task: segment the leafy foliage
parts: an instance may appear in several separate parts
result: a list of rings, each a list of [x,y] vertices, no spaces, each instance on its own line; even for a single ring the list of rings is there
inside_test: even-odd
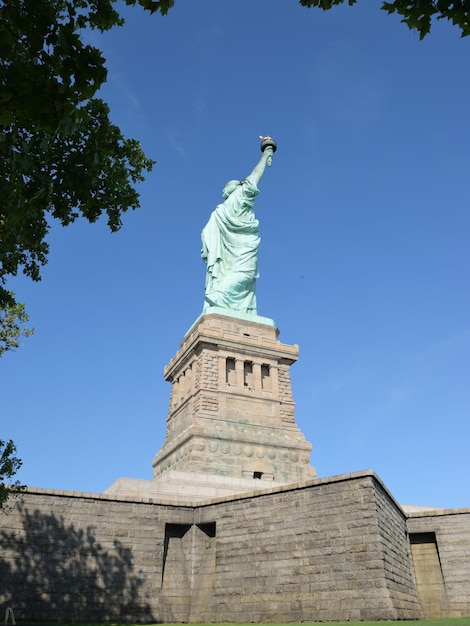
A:
[[[22,461],[16,457],[16,446],[12,440],[6,441],[0,440],[0,509],[3,508],[10,494],[20,491],[24,488],[18,481],[5,483],[5,479],[9,480],[15,475],[22,465]]]
[[[119,230],[123,212],[139,207],[139,196],[133,185],[144,179],[144,173],[151,171],[154,162],[144,154],[138,141],[125,138],[118,127],[111,123],[107,104],[94,96],[107,77],[104,58],[99,50],[85,43],[82,37],[85,29],[97,29],[102,32],[124,23],[114,7],[115,0],[0,0],[0,348],[0,355],[19,346],[20,337],[34,332],[22,326],[29,320],[25,309],[4,286],[8,277],[16,275],[20,269],[35,281],[40,280],[40,268],[46,263],[49,250],[46,237],[53,217],[66,227],[81,215],[93,223],[105,214],[111,231]],[[0,441],[0,509],[11,493],[22,489],[18,482],[6,483],[21,466],[13,441]],[[129,6],[139,4],[151,13],[160,12],[163,16],[173,4],[173,0],[125,0]]]
[[[411,29],[417,30],[421,40],[430,32],[432,19],[448,19],[456,26],[461,29],[461,37],[470,35],[470,0],[395,0],[391,2],[384,1],[381,8],[390,14],[396,13],[404,17],[402,21]],[[343,4],[345,0],[300,0],[301,5],[307,7],[318,7],[328,11],[335,5]],[[347,0],[350,6],[356,4],[357,0]]]
[[[20,344],[20,337],[23,336],[27,337],[34,333],[34,329],[29,329],[22,326],[28,321],[29,317],[25,309],[24,304],[15,302],[12,292],[6,292],[7,298],[0,309],[0,357],[6,352],[10,350],[14,350],[18,348]]]
[[[126,5],[133,5],[140,4],[143,8],[147,10],[151,13],[160,12],[162,15],[166,15],[169,9],[174,6],[174,0],[161,0],[157,1],[155,0],[126,0]]]
[[[40,268],[46,263],[49,250],[46,240],[52,217],[65,226],[82,216],[93,223],[105,214],[111,231],[119,230],[123,212],[139,207],[139,196],[133,185],[144,179],[144,173],[151,171],[154,162],[143,153],[138,140],[124,138],[118,127],[110,122],[107,104],[94,95],[107,78],[104,58],[99,50],[85,43],[82,38],[84,29],[107,30],[124,22],[113,7],[115,0],[0,0],[0,191],[2,202],[0,209],[0,307],[8,298],[8,293],[3,286],[8,276],[16,275],[20,268],[33,280],[40,280]],[[141,4],[147,11],[165,13],[173,4],[172,0],[157,2],[150,0],[126,0],[129,5]]]

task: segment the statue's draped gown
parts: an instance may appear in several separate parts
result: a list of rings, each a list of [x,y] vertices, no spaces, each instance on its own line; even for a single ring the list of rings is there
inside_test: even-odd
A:
[[[256,314],[256,280],[258,276],[258,268],[257,257],[260,244],[259,223],[254,214],[253,209],[254,200],[259,191],[252,176],[248,176],[235,189],[224,202],[216,207],[202,232],[202,257],[207,265],[204,312],[213,307],[219,307]]]

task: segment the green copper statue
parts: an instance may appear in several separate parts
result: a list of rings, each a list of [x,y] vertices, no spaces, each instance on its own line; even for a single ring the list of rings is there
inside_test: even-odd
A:
[[[258,186],[267,165],[271,166],[273,154],[277,145],[271,137],[260,137],[262,156],[250,175],[240,181],[232,180],[227,183],[222,193],[224,202],[216,207],[202,232],[202,257],[207,266],[204,305],[203,311],[207,313],[213,308],[223,308],[231,311],[256,315],[256,279],[258,275],[258,252],[260,244],[259,223],[254,214],[253,208],[255,196],[259,193]]]

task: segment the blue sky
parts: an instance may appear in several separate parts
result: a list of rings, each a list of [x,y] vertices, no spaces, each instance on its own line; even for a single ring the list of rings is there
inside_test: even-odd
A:
[[[200,234],[227,180],[246,176],[259,158],[259,134],[271,134],[278,142],[278,152],[262,181],[255,209],[261,224],[260,276],[257,293],[259,314],[276,320],[282,342],[299,344],[301,357],[291,370],[297,423],[313,446],[312,461],[320,477],[373,468],[401,503],[456,507],[470,506],[468,450],[470,435],[469,196],[470,162],[468,108],[470,97],[470,40],[446,23],[437,23],[424,41],[371,1],[323,12],[286,0],[179,0],[165,18],[122,6],[126,26],[103,35],[92,33],[92,42],[104,51],[110,76],[101,94],[111,107],[111,116],[128,137],[138,138],[157,166],[140,188],[142,208],[124,216],[122,230],[112,236],[104,223],[52,227],[49,238],[51,253],[40,284],[19,277],[8,284],[27,305],[35,335],[1,360],[1,439],[14,438],[24,465],[17,478],[32,486],[100,493],[118,477],[152,478],[151,460],[164,441],[170,386],[163,379],[163,368],[175,353],[184,334],[202,310],[205,266],[200,258]]]

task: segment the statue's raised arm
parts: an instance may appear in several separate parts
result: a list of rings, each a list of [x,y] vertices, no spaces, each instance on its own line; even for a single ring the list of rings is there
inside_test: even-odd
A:
[[[256,279],[258,275],[257,257],[260,243],[259,230],[259,223],[253,212],[254,199],[259,192],[258,186],[266,167],[271,165],[273,156],[277,145],[271,137],[260,137],[262,154],[252,173],[242,180],[232,180],[227,183],[222,192],[224,202],[216,207],[202,233],[202,257],[207,266],[204,305],[204,312],[219,309],[223,309],[256,315]]]
[[[269,167],[272,165],[272,159],[274,152],[276,149],[276,145],[274,141],[271,137],[267,136],[260,136],[262,143],[261,145],[262,155],[259,161],[253,170],[252,175],[257,185],[262,177],[264,173],[266,165]]]

